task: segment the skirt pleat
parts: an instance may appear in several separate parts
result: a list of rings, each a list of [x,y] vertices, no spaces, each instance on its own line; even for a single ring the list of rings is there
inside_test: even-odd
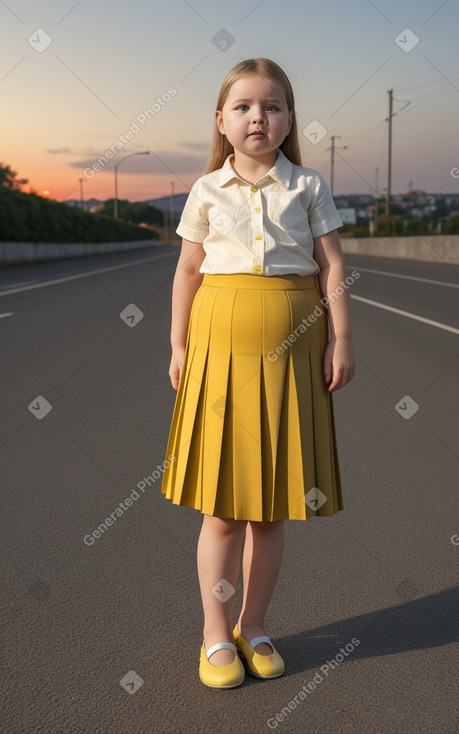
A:
[[[313,516],[331,516],[343,509],[332,395],[327,389],[323,372],[323,358],[328,339],[327,312],[320,302],[321,295],[314,276],[259,276],[247,274],[217,275],[205,274],[192,304],[186,342],[184,362],[175,402],[166,453],[169,460],[162,479],[161,492],[175,504],[193,507],[203,513],[224,518],[258,521],[285,519],[307,519]],[[315,312],[316,318],[305,322]]]

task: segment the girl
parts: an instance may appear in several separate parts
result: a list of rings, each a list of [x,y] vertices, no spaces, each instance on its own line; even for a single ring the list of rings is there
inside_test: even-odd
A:
[[[355,370],[348,289],[341,287],[346,275],[337,227],[343,226],[323,175],[301,164],[292,88],[283,70],[271,60],[260,58],[241,61],[226,75],[217,102],[213,142],[207,172],[192,185],[177,231],[183,241],[172,290],[171,362],[169,374],[176,396],[167,448],[168,457],[160,491],[175,504],[194,507],[204,515],[196,554],[204,620],[199,672],[201,682],[216,689],[240,686],[245,676],[244,660],[250,673],[264,679],[282,675],[286,666],[264,630],[265,613],[276,583],[283,555],[283,520],[336,515],[343,507],[331,393],[351,381]],[[233,629],[231,604],[243,558],[243,607]]]

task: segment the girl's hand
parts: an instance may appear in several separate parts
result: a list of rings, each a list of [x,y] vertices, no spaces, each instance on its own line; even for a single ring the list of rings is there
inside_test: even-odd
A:
[[[352,343],[352,340],[346,341],[338,339],[333,336],[328,343],[324,355],[324,372],[325,380],[328,385],[328,391],[332,392],[342,387],[353,378],[355,371],[355,362]]]
[[[185,347],[177,347],[173,349],[169,371],[169,375],[171,380],[172,387],[177,391],[181,376],[184,360],[185,351]]]

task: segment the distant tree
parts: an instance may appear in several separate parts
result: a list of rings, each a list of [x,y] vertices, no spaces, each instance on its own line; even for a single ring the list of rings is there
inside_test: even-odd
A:
[[[391,214],[397,216],[403,216],[405,212],[405,211],[400,205],[395,203],[391,201]]]
[[[0,163],[0,185],[11,189],[20,190],[22,186],[28,183],[28,179],[17,179],[17,171],[13,171],[9,165],[5,165],[2,163]]]
[[[459,234],[459,215],[455,215],[448,220],[443,222],[442,227],[442,234]]]
[[[151,205],[144,203],[131,203],[126,199],[118,200],[118,218],[133,224],[139,224],[144,223],[150,225],[156,225],[160,227],[164,225],[164,215],[163,211]],[[97,207],[96,213],[114,218],[114,199],[109,199]]]
[[[377,228],[375,232],[375,236],[395,236],[403,234],[403,225],[401,221],[396,218],[393,214],[389,217],[385,214],[383,214],[378,217],[378,221]]]
[[[436,208],[436,216],[440,218],[443,218],[447,216],[449,212],[449,208],[446,203],[444,199],[444,198],[440,199],[437,199],[435,204]]]
[[[43,197],[19,191],[3,186],[0,190],[0,238],[2,242],[82,243],[99,243],[150,240],[158,240],[158,232],[103,216],[99,216],[59,202],[48,200]]]
[[[428,220],[424,218],[420,219],[412,219],[407,221],[405,234],[408,236],[420,236],[429,234],[429,229]]]
[[[340,237],[348,237],[352,238],[365,237],[369,237],[369,228],[368,224],[357,224],[353,225],[346,222],[339,230]]]

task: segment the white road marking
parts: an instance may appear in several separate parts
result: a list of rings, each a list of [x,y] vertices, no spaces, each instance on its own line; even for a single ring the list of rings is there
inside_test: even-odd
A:
[[[6,295],[48,286],[60,283],[91,276],[96,275],[100,273],[113,271],[122,268],[129,267],[149,261],[162,259],[170,257],[175,257],[176,253],[163,254],[165,255],[154,256],[133,262],[113,266],[89,272],[26,286],[11,289],[6,291],[0,292],[0,297]],[[459,335],[459,329],[419,316],[415,314],[392,307],[375,301],[351,294],[351,297],[362,302],[399,314]],[[379,274],[416,280],[438,284],[450,287],[459,287],[459,285],[410,276],[401,275],[382,271],[360,268],[360,271],[373,272]],[[14,315],[11,313],[0,315],[0,317],[4,317]]]
[[[435,284],[447,287],[459,288],[459,284],[441,281],[430,279],[414,276],[405,275],[391,272],[365,268],[360,268],[357,266],[353,269],[363,272],[367,272],[374,273],[380,275],[395,277],[433,284]],[[350,268],[352,266],[346,266]]]
[[[100,269],[80,274],[34,284],[10,289],[2,292],[0,292],[0,297],[3,296],[52,285],[77,279],[88,277],[102,273],[133,266],[152,260],[158,260],[170,257],[176,257],[176,253],[168,253],[170,254],[158,255],[128,263],[118,265]]]
[[[29,283],[33,283],[33,281],[29,280],[30,281],[26,281],[15,283],[16,287],[18,287],[22,285],[28,285]],[[2,286],[0,286],[0,291],[8,286],[4,285]],[[0,273],[2,272],[0,269]]]
[[[436,327],[459,335],[459,329],[419,316],[415,314],[386,305],[375,301],[351,294],[351,298],[355,299],[382,309],[390,311]]]

